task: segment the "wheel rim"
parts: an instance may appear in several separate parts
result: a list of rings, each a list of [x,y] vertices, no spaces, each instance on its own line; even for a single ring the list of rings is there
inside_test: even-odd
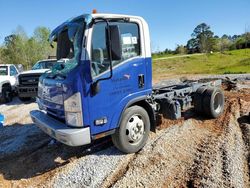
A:
[[[222,108],[223,98],[221,94],[217,92],[216,95],[215,93],[213,108],[214,106],[214,111],[218,114],[221,112]]]
[[[142,119],[141,115],[138,114],[131,116],[127,123],[126,128],[126,135],[129,143],[131,144],[135,144],[139,143],[142,139],[145,132],[144,129],[144,123]]]

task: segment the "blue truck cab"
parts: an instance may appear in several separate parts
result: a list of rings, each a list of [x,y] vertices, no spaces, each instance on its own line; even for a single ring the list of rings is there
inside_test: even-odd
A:
[[[150,130],[154,129],[155,122],[155,118],[153,105],[149,102],[152,98],[152,68],[149,29],[147,24],[143,18],[135,16],[108,14],[95,14],[85,14],[69,20],[57,27],[50,35],[50,40],[52,45],[56,43],[57,49],[57,59],[58,61],[52,70],[42,75],[39,80],[37,101],[39,109],[30,112],[33,122],[46,133],[57,140],[67,145],[74,146],[79,146],[89,144],[94,140],[111,134],[114,145],[125,153],[137,152],[145,145]],[[59,62],[64,58],[64,63]]]
[[[89,144],[96,139],[111,135],[114,145],[120,150],[126,153],[138,152],[146,143],[150,130],[155,131],[156,117],[160,114],[165,118],[176,119],[180,118],[184,111],[193,106],[196,112],[210,118],[218,118],[224,111],[224,94],[220,88],[221,80],[215,80],[207,82],[189,81],[180,83],[176,85],[162,85],[152,88],[152,64],[149,31],[148,26],[143,18],[135,16],[107,14],[85,14],[69,20],[60,25],[52,32],[49,39],[52,46],[56,43],[57,49],[57,61],[51,71],[45,73],[39,78],[37,102],[40,110],[35,110],[30,112],[33,122],[47,134],[65,144],[71,146],[79,146]]]

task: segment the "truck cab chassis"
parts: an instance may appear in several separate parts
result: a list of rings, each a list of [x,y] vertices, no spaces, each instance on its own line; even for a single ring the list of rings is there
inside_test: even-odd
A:
[[[177,119],[181,117],[181,112],[193,106],[197,112],[209,118],[217,118],[224,110],[224,95],[220,88],[221,80],[201,83],[197,82],[186,82],[176,85],[168,86],[152,87],[152,64],[149,31],[146,21],[141,17],[125,15],[103,14],[85,14],[67,21],[56,28],[50,35],[50,42],[57,42],[57,59],[67,59],[66,63],[59,65],[39,78],[37,102],[40,110],[30,111],[33,122],[50,136],[65,144],[72,146],[88,145],[93,140],[110,135],[115,146],[120,150],[126,153],[138,152],[146,143],[150,130],[154,132],[156,125],[156,114],[162,114],[165,118]]]

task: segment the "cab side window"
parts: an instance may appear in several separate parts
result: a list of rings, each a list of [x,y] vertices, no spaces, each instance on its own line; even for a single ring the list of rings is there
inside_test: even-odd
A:
[[[91,72],[93,77],[94,77],[108,70],[109,70],[109,66],[108,51],[106,43],[106,23],[102,22],[99,22],[94,25],[93,30],[92,36],[91,57]],[[139,27],[136,23],[120,22],[110,22],[111,25],[118,25],[120,32],[122,51],[122,59],[118,61],[112,61],[113,68],[114,67],[115,67],[126,60],[140,55],[141,51],[140,48],[140,44]]]
[[[139,30],[139,26],[135,23],[118,23],[119,28],[120,30],[122,46],[122,61],[124,61],[133,57],[139,56],[140,54],[140,43]]]
[[[93,77],[98,75],[107,70],[108,70],[109,66],[108,57],[108,52],[106,44],[106,23],[102,22],[99,22],[95,24],[93,28],[92,38],[91,55],[91,73]]]
[[[10,76],[14,76],[18,74],[18,73],[15,67],[13,66],[11,66],[10,69]]]

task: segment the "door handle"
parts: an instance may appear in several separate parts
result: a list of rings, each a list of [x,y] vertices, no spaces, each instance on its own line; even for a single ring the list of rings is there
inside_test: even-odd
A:
[[[138,75],[138,86],[139,88],[143,88],[145,84],[144,75],[145,74],[142,74]]]

